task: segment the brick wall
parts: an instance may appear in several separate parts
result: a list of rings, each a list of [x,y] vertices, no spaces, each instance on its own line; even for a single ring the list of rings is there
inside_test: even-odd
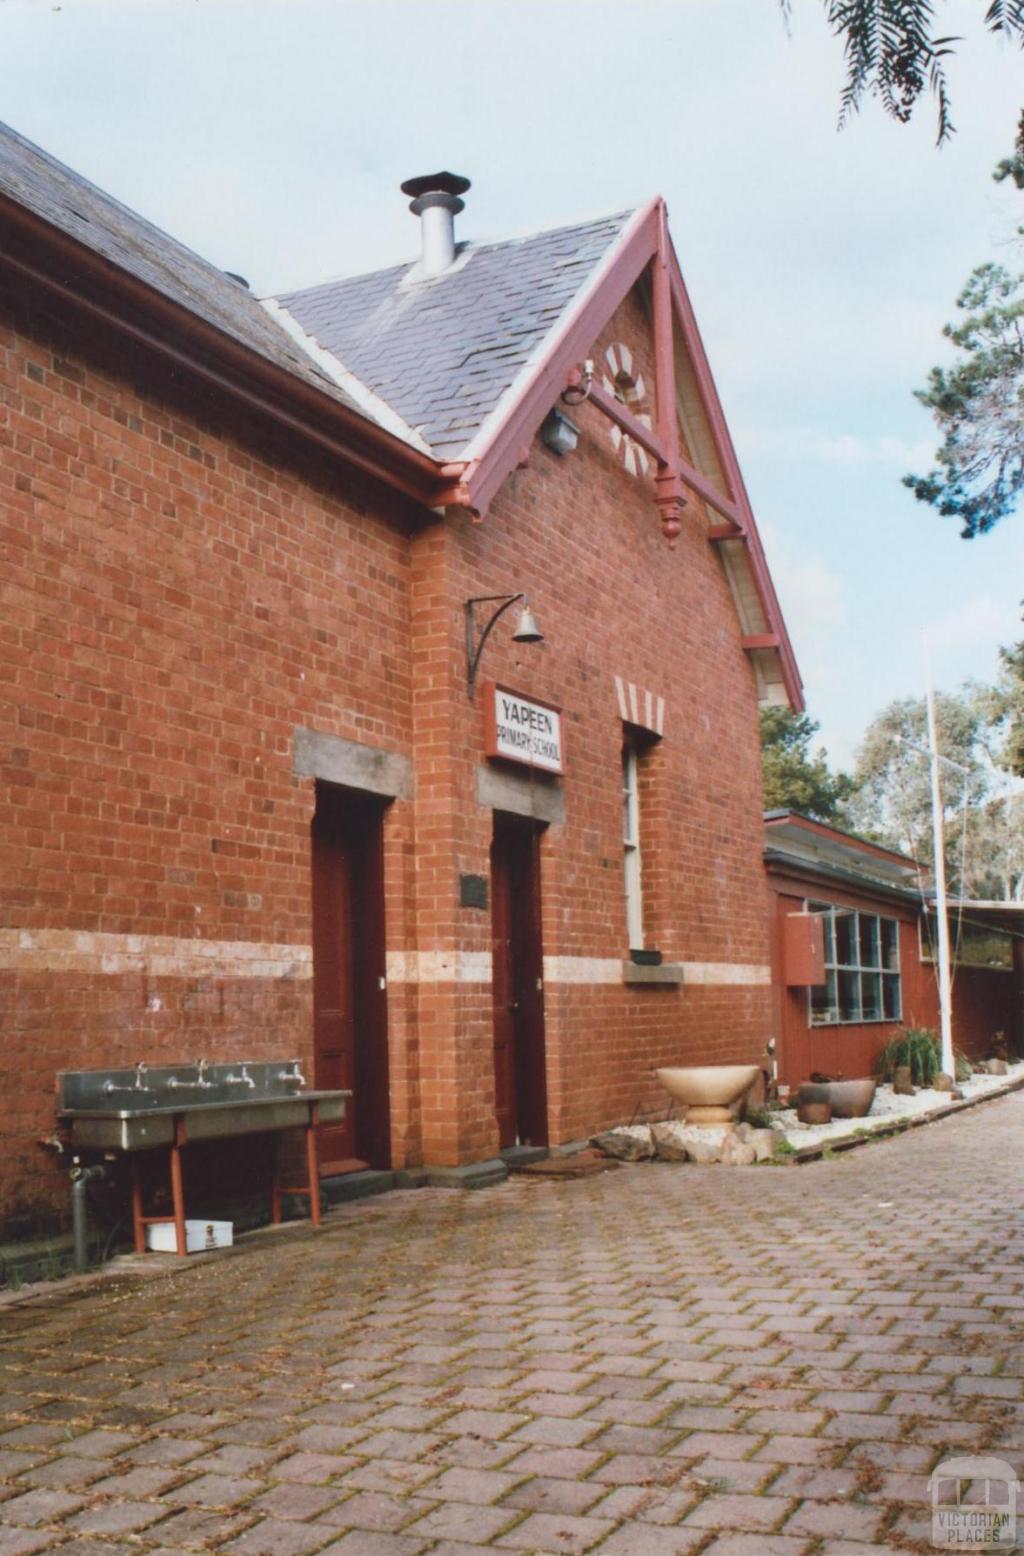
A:
[[[705,532],[707,517],[692,503],[674,552],[662,541],[651,480],[632,478],[613,449],[606,419],[586,404],[570,412],[583,432],[577,452],[561,459],[535,438],[527,466],[512,474],[482,525],[454,514],[443,533],[449,549],[450,711],[455,726],[433,782],[457,799],[450,821],[451,855],[441,918],[466,954],[489,949],[490,920],[477,909],[456,909],[456,870],[486,873],[492,814],[470,803],[482,747],[482,707],[466,699],[460,599],[526,590],[546,638],[544,646],[517,645],[500,625],[485,649],[482,674],[563,708],[568,767],[564,781],[566,824],[547,827],[542,846],[544,951],[547,957],[599,960],[603,982],[568,984],[547,976],[545,998],[551,1140],[576,1139],[602,1124],[628,1119],[638,1104],[663,1107],[666,1099],[648,1073],[657,1064],[758,1059],[770,1026],[768,898],[761,861],[762,810],[756,693],[724,573]],[[615,676],[665,698],[665,733],[643,759],[642,836],[646,940],[670,960],[699,965],[682,988],[626,988],[617,969],[627,948],[624,905],[620,760],[623,732]],[[495,1150],[490,988],[470,985],[459,989],[458,1062],[462,1077],[460,1146],[482,1156]],[[639,303],[629,298],[595,346],[596,359],[613,340],[629,345],[648,385],[653,382],[647,322]],[[733,986],[720,979],[758,975],[764,981]]]
[[[374,495],[250,422],[245,425],[163,377],[141,357],[111,360],[103,345],[37,317],[7,320],[0,335],[0,368],[7,411],[0,485],[3,608],[0,614],[0,1000],[4,1109],[2,1214],[18,1226],[66,1194],[35,1138],[51,1130],[54,1075],[57,1069],[189,1058],[311,1056],[309,831],[314,785],[292,773],[293,730],[300,724],[406,752],[410,744],[408,539]],[[410,821],[399,801],[388,818],[388,864],[396,944],[405,932],[403,871]],[[396,1127],[405,1141],[410,1088],[398,1077]],[[397,996],[392,1015],[397,1035],[408,1026]],[[130,936],[146,936],[145,954],[134,954]]]
[[[723,573],[694,503],[673,553],[662,542],[650,481],[627,475],[598,412],[579,408],[580,450],[561,460],[537,441],[480,526],[461,513],[414,528],[382,493],[137,358],[40,314],[6,319],[0,334],[0,373],[8,409],[0,476],[3,611],[0,615],[0,1012],[5,1109],[0,1219],[9,1231],[42,1224],[66,1203],[66,1182],[35,1140],[50,1131],[55,1071],[106,1064],[311,1054],[310,837],[314,784],[292,772],[297,725],[413,757],[415,792],[388,807],[384,830],[388,953],[407,958],[388,988],[393,1162],[482,1160],[496,1151],[488,912],[458,907],[458,874],[487,874],[493,815],[475,801],[483,715],[466,697],[462,603],[468,596],[527,589],[548,640],[541,649],[513,645],[508,617],[486,647],[485,673],[564,707],[569,757],[565,824],[548,827],[542,846],[544,954],[553,960],[545,994],[551,1139],[572,1139],[663,1100],[648,1073],[656,1063],[758,1058],[770,1025],[768,917],[761,861],[761,795],[754,682]],[[643,758],[642,837],[647,941],[689,969],[682,988],[627,988],[617,968],[625,952],[617,678],[665,699],[665,735]],[[595,348],[626,340],[652,384],[644,310],[630,299]],[[456,976],[424,975],[431,956],[462,958]]]

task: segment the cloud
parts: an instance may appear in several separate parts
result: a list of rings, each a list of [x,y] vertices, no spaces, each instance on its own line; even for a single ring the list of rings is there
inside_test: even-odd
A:
[[[842,577],[817,557],[796,552],[777,527],[769,522],[759,526],[787,626],[799,659],[807,658],[807,664],[814,668],[805,670],[809,680],[820,676],[823,664],[830,657],[822,652],[828,632],[846,623],[847,611]],[[810,655],[803,654],[804,649],[810,649]]]
[[[946,650],[992,649],[995,645],[1015,642],[1022,636],[1019,608],[1005,600],[999,600],[989,593],[969,599],[926,624],[923,632],[933,654],[939,654]]]
[[[765,453],[792,461],[814,460],[827,465],[839,465],[850,468],[876,467],[901,472],[925,468],[934,460],[933,441],[909,439],[888,434],[865,435],[846,432],[830,434],[808,427],[785,426],[778,429],[764,427],[745,427],[740,425],[737,440],[745,454]]]
[[[853,434],[842,434],[835,437],[812,437],[809,452],[825,461],[859,466],[870,465],[893,466],[903,469],[917,468],[931,462],[934,454],[932,443],[923,440],[913,441],[889,434],[866,437]]]
[[[844,578],[819,557],[800,549],[770,521],[761,521],[759,529],[805,687],[809,713],[822,725],[812,747],[824,746],[833,770],[852,764],[855,740],[843,726],[841,713],[830,719],[828,710],[844,708],[849,692],[849,612]]]

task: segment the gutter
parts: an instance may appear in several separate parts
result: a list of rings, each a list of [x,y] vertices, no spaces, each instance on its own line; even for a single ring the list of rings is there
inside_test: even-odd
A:
[[[184,369],[248,408],[257,411],[425,507],[436,508],[445,483],[438,463],[371,421],[199,317],[4,195],[0,195],[0,264],[85,314],[149,349],[174,367]]]
[[[920,911],[921,905],[919,893],[914,890],[884,883],[835,866],[806,861],[769,846],[764,849],[763,857],[767,868],[795,879],[797,884],[806,879],[841,883],[854,889],[862,896],[892,898]]]
[[[889,860],[904,868],[917,869],[917,862],[908,855],[875,842],[871,839],[842,827],[818,821],[813,817],[793,808],[786,807],[765,811],[762,817],[770,834],[782,824],[791,824],[827,841],[836,836],[857,846],[864,854],[873,858]]]

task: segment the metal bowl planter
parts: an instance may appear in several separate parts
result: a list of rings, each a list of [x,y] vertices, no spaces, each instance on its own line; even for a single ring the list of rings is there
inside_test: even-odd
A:
[[[803,1103],[826,1103],[830,1105],[833,1117],[847,1119],[864,1117],[869,1113],[877,1087],[877,1080],[871,1077],[857,1079],[834,1081],[826,1083],[804,1083],[798,1089],[798,1106]]]

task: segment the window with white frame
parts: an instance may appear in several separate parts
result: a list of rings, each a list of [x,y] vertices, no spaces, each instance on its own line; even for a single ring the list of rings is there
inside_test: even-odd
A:
[[[622,751],[622,808],[626,919],[629,949],[640,949],[644,945],[639,814],[639,768],[638,753],[634,747],[627,745]]]
[[[806,910],[823,918],[825,983],[811,987],[809,996],[811,1026],[900,1020],[901,1012],[899,953],[899,921],[826,903],[807,902]]]

